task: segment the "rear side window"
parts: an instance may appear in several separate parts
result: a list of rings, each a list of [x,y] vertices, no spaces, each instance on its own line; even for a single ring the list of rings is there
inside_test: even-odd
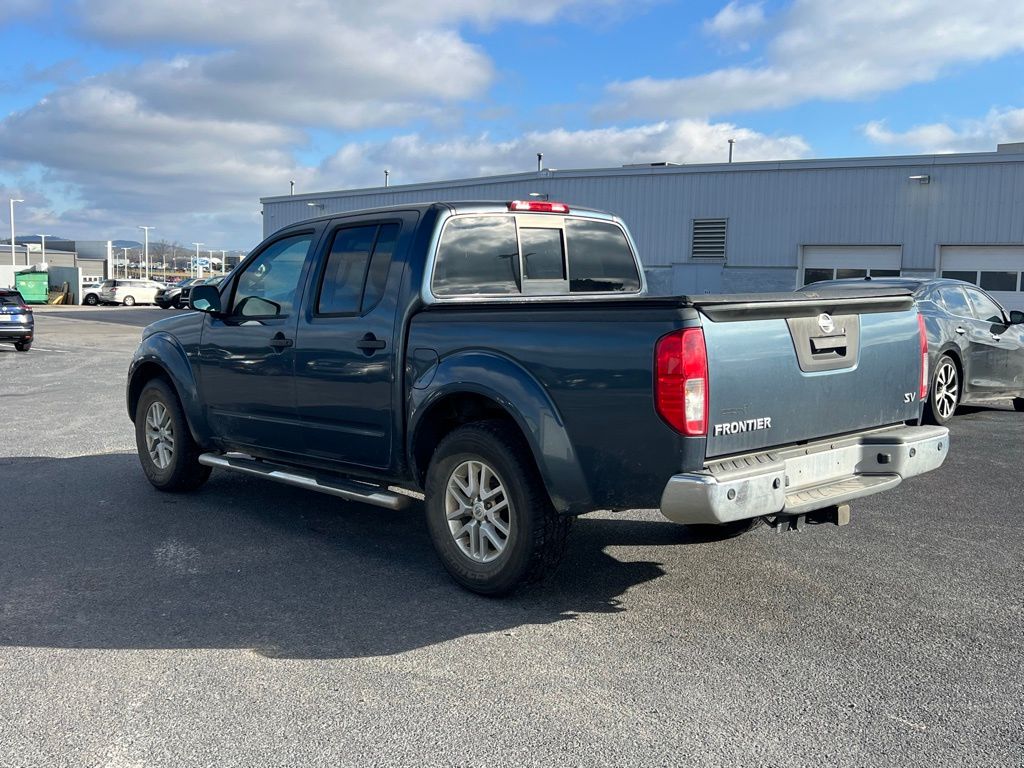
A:
[[[570,292],[635,292],[640,290],[640,279],[635,260],[622,229],[611,222],[568,218],[566,223],[569,252]]]
[[[341,229],[335,234],[322,278],[317,305],[317,314],[357,314],[366,312],[378,303],[383,293],[391,260],[399,230],[399,224],[376,224]]]
[[[959,287],[945,287],[941,289],[940,294],[943,302],[950,313],[957,316],[970,318],[973,317],[973,312],[965,294]]]
[[[448,220],[438,249],[433,279],[433,291],[437,296],[448,297],[471,295],[513,295],[519,293],[519,252],[514,217],[498,215],[456,217]]]

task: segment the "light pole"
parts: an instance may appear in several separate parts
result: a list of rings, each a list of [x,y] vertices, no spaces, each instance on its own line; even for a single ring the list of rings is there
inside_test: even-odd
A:
[[[221,265],[221,273],[222,275],[226,274],[226,249],[222,249],[221,252],[222,256]]]
[[[200,246],[205,244],[200,242],[194,242],[193,244],[196,248],[196,255],[194,264],[195,266],[195,278],[202,278],[202,269],[199,262],[200,256]]]
[[[128,274],[128,264],[129,260],[128,253],[131,248],[125,247],[121,247],[121,250],[125,253],[123,254],[124,262],[124,272],[126,279]],[[117,276],[115,267],[115,273],[113,276],[115,279]]]
[[[143,230],[144,230],[145,236],[144,254],[145,270],[145,279],[149,279],[150,275],[150,271],[148,247],[148,231],[156,227],[150,226],[140,226],[136,227]]]
[[[23,203],[24,199],[14,199],[9,199],[10,205],[11,244],[11,250],[12,266],[16,266],[15,249],[15,231],[14,208],[15,203]]]
[[[46,255],[45,244],[46,234],[39,234],[35,235],[41,239],[41,254],[42,262],[41,266],[45,269],[47,268]]]

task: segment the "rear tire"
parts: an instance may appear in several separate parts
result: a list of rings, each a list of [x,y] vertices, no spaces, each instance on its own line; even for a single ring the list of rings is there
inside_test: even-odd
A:
[[[126,296],[123,301],[123,305],[127,307],[134,306],[136,302],[133,296]]]
[[[930,382],[929,396],[925,411],[925,417],[928,422],[938,425],[944,425],[951,420],[962,397],[962,385],[960,372],[953,358],[947,354],[943,354],[938,360]]]
[[[148,480],[158,490],[169,492],[194,491],[208,480],[211,472],[210,467],[199,464],[198,460],[201,450],[193,439],[181,404],[175,392],[168,382],[162,379],[154,379],[147,383],[140,396],[135,415],[136,441],[140,462]]]
[[[502,596],[551,574],[561,560],[573,518],[556,513],[525,441],[514,426],[501,421],[484,421],[460,427],[441,440],[431,460],[426,479],[425,508],[428,531],[441,562],[453,579],[465,589],[487,596]]]
[[[1016,411],[1020,412],[1024,412],[1024,398],[1014,398],[1013,402],[1013,406]]]
[[[32,345],[32,341],[27,341],[23,342],[15,342],[14,346],[17,352],[26,352],[30,350]]]

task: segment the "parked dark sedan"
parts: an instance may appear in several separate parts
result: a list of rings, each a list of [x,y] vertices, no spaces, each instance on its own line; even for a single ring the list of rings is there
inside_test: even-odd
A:
[[[194,279],[182,288],[176,300],[179,307],[186,308],[189,306],[189,299],[192,288],[198,285],[218,285],[224,280],[223,276],[215,276],[217,277],[200,278]]]
[[[876,287],[901,287],[912,291],[927,328],[931,377],[926,414],[934,423],[944,424],[952,417],[958,405],[1012,398],[1015,410],[1024,411],[1024,312],[1016,311],[1009,312],[983,290],[974,284],[948,279],[885,278],[881,279],[852,279],[825,281],[806,286],[801,290],[842,287],[859,290],[868,285]]]
[[[155,303],[163,309],[177,308],[181,308],[187,305],[187,301],[182,303],[181,298],[181,294],[184,289],[202,281],[197,278],[189,278],[180,281],[168,287],[157,292],[155,299]]]
[[[34,318],[32,310],[25,302],[20,292],[10,289],[0,289],[0,342],[13,343],[17,351],[24,352],[30,349],[34,335]]]

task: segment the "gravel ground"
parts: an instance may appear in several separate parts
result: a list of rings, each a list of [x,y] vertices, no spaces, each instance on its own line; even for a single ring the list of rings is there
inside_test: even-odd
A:
[[[152,490],[139,470],[123,396],[126,366],[142,325],[164,315],[159,309],[39,309],[36,346],[26,355],[0,345],[0,692],[0,766],[359,765],[574,766],[606,765],[711,766],[1024,765],[1022,587],[1024,414],[1007,409],[972,409],[955,419],[948,463],[940,471],[854,505],[853,525],[777,535],[764,529],[728,541],[702,541],[650,511],[589,515],[577,521],[566,560],[549,584],[501,602],[466,594],[448,581],[431,550],[418,506],[400,515],[244,477],[217,472],[200,493],[166,496]]]

